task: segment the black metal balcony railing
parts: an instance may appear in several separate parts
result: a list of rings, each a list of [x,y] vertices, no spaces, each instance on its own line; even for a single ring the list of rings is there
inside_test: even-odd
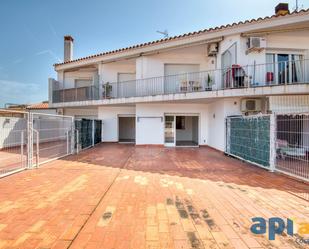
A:
[[[77,88],[53,90],[53,103],[66,102],[82,101],[103,99],[124,98],[133,97],[152,96],[166,94],[188,93],[195,92],[223,90],[228,89],[283,85],[292,84],[309,83],[309,65],[307,60],[294,60],[275,63],[259,64],[242,66],[233,64],[230,68],[189,73],[149,78],[120,82],[105,83],[100,86],[94,86]]]

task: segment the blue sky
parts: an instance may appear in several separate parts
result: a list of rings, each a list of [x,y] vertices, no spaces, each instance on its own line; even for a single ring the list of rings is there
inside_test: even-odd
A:
[[[274,7],[281,1],[275,0],[206,0],[188,0],[184,1],[176,0],[115,0],[111,1],[97,0],[29,0],[25,1],[19,0],[0,0],[0,7],[0,107],[5,103],[33,103],[48,99],[48,77],[57,77],[51,65],[63,59],[63,36],[70,33],[74,38],[74,59],[92,54],[161,38],[162,36],[155,31],[167,29],[171,36],[183,33],[248,19],[270,15],[274,14]],[[298,0],[304,9],[309,7],[309,0]],[[291,10],[295,6],[295,0],[288,1]]]

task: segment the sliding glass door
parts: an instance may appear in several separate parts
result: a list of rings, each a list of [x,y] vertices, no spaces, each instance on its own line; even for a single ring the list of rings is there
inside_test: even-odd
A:
[[[267,70],[266,77],[266,84],[282,84],[299,83],[303,82],[304,78],[303,56],[295,54],[282,54],[284,53],[276,54],[272,54],[270,53],[266,55],[266,60],[267,64],[266,69]]]
[[[289,82],[289,55],[287,54],[279,54],[277,55],[278,65],[278,83],[280,84],[284,84]]]
[[[165,137],[164,136],[165,146],[171,147],[175,146],[175,116],[173,115],[166,115],[165,118],[165,129],[164,131]]]

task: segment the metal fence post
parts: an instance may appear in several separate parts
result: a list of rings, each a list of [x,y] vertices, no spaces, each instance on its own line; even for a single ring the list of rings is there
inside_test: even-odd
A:
[[[24,161],[23,156],[24,158],[24,147],[23,149],[24,145],[24,131],[21,131],[21,165],[23,169],[24,167]]]
[[[76,128],[75,132],[76,130],[76,152],[78,155],[79,151],[79,132]]]
[[[67,150],[67,155],[69,155],[69,131],[66,132],[66,136]]]
[[[36,132],[36,168],[40,167],[39,166],[39,133],[38,131],[34,131]]]
[[[95,142],[94,144],[95,133],[94,135],[95,131],[94,129],[95,127],[94,122],[96,121],[94,120],[92,120],[92,146],[94,146]]]
[[[73,154],[75,145],[75,138],[74,134],[75,128],[74,118],[72,117],[71,121],[72,125],[71,130],[71,154]]]
[[[32,114],[29,112],[28,111],[27,118],[27,167],[28,169],[32,168],[33,149],[33,139],[32,141],[33,133],[32,135],[33,119]]]
[[[270,117],[270,158],[269,156],[270,163],[269,161],[270,167],[270,171],[273,172],[275,171],[276,157],[276,121],[275,114],[271,114]]]

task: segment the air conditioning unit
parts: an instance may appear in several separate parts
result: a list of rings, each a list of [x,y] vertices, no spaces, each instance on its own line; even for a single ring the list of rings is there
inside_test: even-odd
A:
[[[258,112],[262,111],[262,100],[260,99],[243,99],[241,102],[241,111],[244,112]]]
[[[218,52],[218,43],[211,43],[210,45],[209,43],[207,54],[209,56],[216,56]]]
[[[266,39],[261,37],[249,37],[248,40],[248,48],[249,50],[256,49],[261,49],[266,48]]]

